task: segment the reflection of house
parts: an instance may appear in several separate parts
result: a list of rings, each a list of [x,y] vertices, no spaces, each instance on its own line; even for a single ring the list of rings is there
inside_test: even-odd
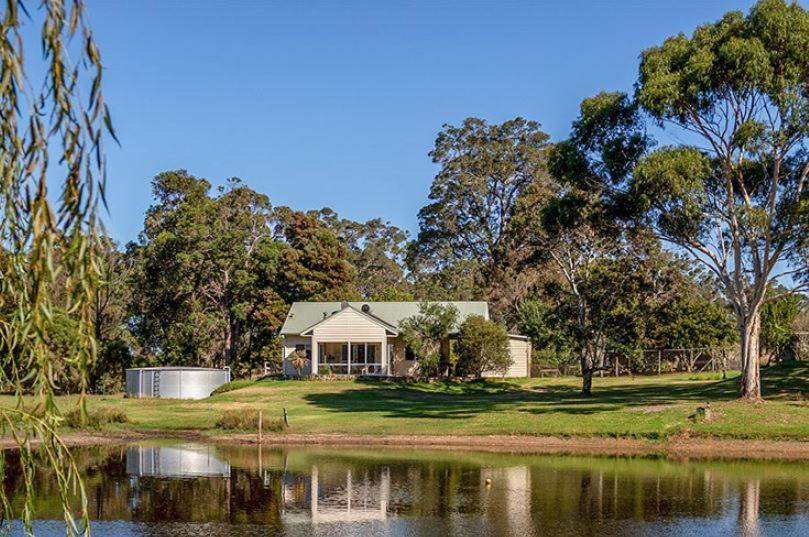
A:
[[[390,474],[387,468],[371,471],[359,471],[347,469],[332,470],[313,466],[309,476],[287,476],[284,481],[283,519],[288,522],[301,522],[324,523],[382,520],[386,519],[390,492]]]
[[[141,477],[146,476],[182,478],[187,477],[230,477],[230,464],[215,456],[213,446],[198,444],[185,444],[171,447],[150,447],[136,446],[127,448],[126,469],[129,475]]]
[[[291,362],[291,355],[296,351],[304,353],[308,359],[300,374],[313,374],[405,376],[413,374],[418,365],[400,337],[399,326],[402,321],[419,313],[420,303],[413,302],[296,302],[291,307],[281,331],[283,343],[284,372],[288,375],[297,375],[296,371]],[[511,335],[510,344],[513,363],[505,376],[511,377],[523,377],[528,375],[530,359],[530,345],[526,337]],[[489,319],[487,302],[444,302],[455,307],[459,314],[459,323],[474,314]],[[449,340],[442,345],[442,353],[447,354],[449,349]]]

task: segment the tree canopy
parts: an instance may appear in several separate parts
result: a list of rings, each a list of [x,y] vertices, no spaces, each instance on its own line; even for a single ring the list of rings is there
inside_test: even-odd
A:
[[[431,272],[471,270],[470,280],[479,282],[482,297],[496,297],[495,288],[530,265],[536,258],[530,222],[550,188],[545,169],[548,135],[541,130],[538,122],[518,118],[494,125],[478,118],[467,118],[460,127],[446,125],[437,138],[430,156],[441,168],[434,180],[429,193],[430,203],[419,211],[420,232],[411,249],[410,260],[412,269]],[[506,312],[496,303],[494,315],[505,318]]]

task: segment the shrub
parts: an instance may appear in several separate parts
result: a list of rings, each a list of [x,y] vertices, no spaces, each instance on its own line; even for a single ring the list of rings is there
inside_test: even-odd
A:
[[[104,425],[115,423],[125,423],[129,422],[128,416],[122,408],[103,408],[88,410],[87,415],[83,421],[80,408],[74,408],[64,414],[64,425],[71,428],[87,428],[96,429],[100,428]]]
[[[94,392],[102,394],[114,394],[123,392],[125,389],[123,375],[119,372],[111,372],[102,374],[97,382],[96,381]]]
[[[401,335],[406,345],[412,352],[418,363],[418,372],[421,377],[428,377],[438,374],[442,359],[442,342],[447,339],[458,318],[458,311],[453,305],[443,305],[438,303],[422,302],[417,315],[404,319],[400,324]]]
[[[217,428],[225,430],[233,430],[254,431],[258,429],[259,410],[253,409],[241,409],[237,410],[225,410],[216,424]],[[263,430],[269,432],[280,432],[286,428],[285,423],[280,419],[270,420],[265,418],[262,425]]]
[[[502,325],[485,319],[480,316],[470,316],[461,325],[456,350],[458,357],[457,372],[461,375],[480,377],[485,372],[505,373],[512,363],[510,354],[508,333]]]

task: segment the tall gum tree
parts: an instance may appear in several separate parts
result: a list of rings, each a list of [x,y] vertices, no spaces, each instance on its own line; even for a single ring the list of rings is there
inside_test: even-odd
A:
[[[662,147],[646,156],[637,166],[629,186],[630,198],[662,238],[687,251],[714,272],[723,293],[733,307],[739,337],[742,369],[740,397],[750,400],[760,400],[759,339],[762,308],[766,301],[779,297],[767,291],[777,280],[785,283],[806,281],[807,263],[799,254],[800,243],[809,231],[809,198],[805,189],[809,172],[809,13],[796,3],[788,4],[781,0],[760,1],[746,14],[731,11],[716,23],[701,26],[689,37],[682,34],[666,39],[662,45],[646,49],[642,54],[635,100],[665,129],[673,129],[695,144]],[[787,291],[794,292],[804,287],[798,283]]]
[[[554,146],[549,152],[548,169],[556,184],[556,195],[542,208],[540,240],[543,249],[556,265],[575,304],[575,349],[578,353],[582,378],[582,393],[591,394],[593,373],[605,367],[606,336],[605,325],[610,316],[596,314],[611,308],[617,297],[615,290],[623,287],[625,274],[617,272],[611,293],[605,295],[599,292],[594,293],[593,277],[600,271],[596,269],[606,261],[632,255],[635,245],[622,216],[620,185],[625,185],[636,162],[649,146],[650,141],[642,127],[637,107],[625,94],[604,92],[582,101],[579,117],[573,123],[570,137]]]
[[[549,138],[537,122],[518,118],[494,125],[477,118],[467,118],[461,126],[446,125],[438,136],[429,157],[441,167],[432,184],[429,196],[430,203],[419,211],[419,233],[411,248],[408,263],[415,272],[428,265],[432,272],[475,270],[473,278],[480,286],[481,296],[494,302],[492,315],[501,321],[509,308],[496,298],[504,294],[498,290],[535,264],[536,252],[529,216],[534,216],[551,191],[545,166]]]

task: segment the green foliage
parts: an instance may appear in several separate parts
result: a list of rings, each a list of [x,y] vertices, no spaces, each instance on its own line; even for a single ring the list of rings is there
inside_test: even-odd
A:
[[[801,310],[801,300],[799,295],[793,294],[786,295],[766,302],[763,308],[761,318],[761,345],[768,354],[774,355],[790,346],[794,342],[796,335],[793,325]]]
[[[565,184],[587,191],[595,190],[599,195],[610,196],[615,192],[602,186],[606,185],[618,185],[631,175],[634,165],[650,146],[651,142],[643,127],[638,105],[625,94],[618,92],[603,92],[582,101],[579,116],[572,126],[570,138],[554,146],[550,153],[549,166],[552,175]]]
[[[437,375],[443,358],[448,360],[449,356],[442,356],[442,346],[458,322],[458,310],[450,304],[444,304],[433,302],[421,302],[418,315],[402,320],[399,326],[401,335],[405,343],[412,351],[418,362],[418,371],[421,376],[426,377]]]
[[[656,331],[657,340],[660,348],[680,349],[685,348],[722,348],[735,342],[736,334],[728,309],[722,305],[698,296],[690,296],[686,295],[661,305],[660,314],[660,324]]]
[[[329,227],[319,220],[317,215],[282,208],[276,212],[277,229],[285,239],[287,247],[282,249],[275,277],[275,283],[278,294],[288,303],[309,300],[341,300],[353,298],[360,298],[355,288],[356,271],[349,261],[347,247]]]
[[[130,245],[128,254],[135,267],[133,278],[133,327],[141,356],[148,362],[183,365],[230,365],[236,374],[256,366],[268,358],[287,307],[275,288],[276,275],[286,246],[274,239],[270,226],[272,215],[268,199],[234,179],[215,196],[210,196],[210,184],[181,170],[158,175],[153,182],[156,204],[148,211],[139,243]]]
[[[712,162],[701,150],[691,147],[665,147],[651,154],[640,162],[635,169],[635,180],[632,186],[632,193],[639,208],[648,212],[654,205],[658,207],[656,224],[667,237],[698,237],[708,232],[702,209],[708,201],[706,194],[706,187],[715,190],[722,187],[714,179]]]
[[[633,356],[635,363],[639,360],[643,349],[664,348],[723,347],[734,342],[735,330],[728,309],[714,294],[712,280],[699,273],[690,273],[686,262],[661,249],[655,244],[636,243],[634,249],[623,255],[613,258],[596,258],[573,273],[577,288],[575,294],[566,283],[550,282],[540,289],[536,297],[521,304],[518,326],[521,332],[531,337],[536,361],[542,361],[542,365],[565,365],[578,357],[591,341],[603,343],[603,352],[610,351]],[[587,304],[584,318],[577,316],[581,303]]]
[[[465,284],[458,290],[470,294],[458,298],[468,300],[478,296],[497,298],[496,288],[514,279],[525,266],[531,263],[537,252],[532,246],[537,207],[551,189],[544,167],[549,138],[537,122],[518,118],[494,125],[478,118],[467,118],[461,126],[446,125],[437,138],[430,157],[441,168],[434,180],[429,195],[430,203],[419,211],[419,234],[409,253],[408,264],[419,279],[429,284],[443,272],[471,271],[464,279]],[[492,313],[497,317],[505,314],[505,308],[495,299]]]
[[[518,328],[520,333],[530,337],[533,347],[533,358],[535,363],[542,365],[560,366],[574,362],[578,357],[575,333],[570,323],[571,316],[576,314],[567,310],[567,304],[562,307],[557,307],[550,303],[540,299],[530,299],[525,301],[520,305],[518,321]]]
[[[458,359],[456,367],[457,374],[464,376],[472,376],[480,378],[484,372],[489,372],[505,374],[513,361],[510,354],[508,333],[502,325],[477,315],[473,315],[466,318],[460,327],[458,340],[455,349]]]
[[[73,409],[64,414],[64,423],[66,427],[78,429],[100,429],[107,425],[114,424],[124,424],[130,421],[127,414],[123,408],[108,407],[108,408],[91,409],[85,415],[78,409]]]
[[[378,218],[362,223],[339,218],[337,214],[327,208],[320,211],[321,218],[347,247],[349,261],[356,271],[356,287],[362,297],[377,300],[376,296],[411,297],[408,283],[405,278],[404,265],[408,233]],[[388,298],[384,300],[412,300],[412,298]]]
[[[299,376],[309,361],[307,357],[305,352],[297,350],[290,355],[288,357],[289,362]]]
[[[105,140],[115,135],[101,84],[103,64],[81,0],[8,1],[0,14],[0,60],[2,68],[0,91],[0,298],[0,385],[11,386],[17,396],[14,404],[0,407],[0,433],[19,445],[23,488],[19,512],[13,512],[6,488],[0,487],[1,530],[13,519],[21,519],[23,532],[30,535],[34,508],[33,474],[38,463],[51,468],[58,485],[67,535],[89,532],[86,495],[73,458],[55,431],[61,417],[53,397],[62,384],[73,383],[81,394],[78,405],[83,410],[89,370],[96,356],[91,307],[100,276],[96,257],[100,246],[98,206],[104,193],[106,177]],[[22,397],[25,390],[32,393],[43,413],[35,415],[23,411]],[[78,497],[80,521],[73,517],[71,498]],[[36,436],[41,459],[35,462],[32,441]],[[0,482],[5,478],[4,456],[0,452]]]
[[[369,298],[373,301],[392,302],[402,301],[404,302],[413,301],[415,298],[411,291],[403,291],[395,287],[389,287],[374,294]]]

